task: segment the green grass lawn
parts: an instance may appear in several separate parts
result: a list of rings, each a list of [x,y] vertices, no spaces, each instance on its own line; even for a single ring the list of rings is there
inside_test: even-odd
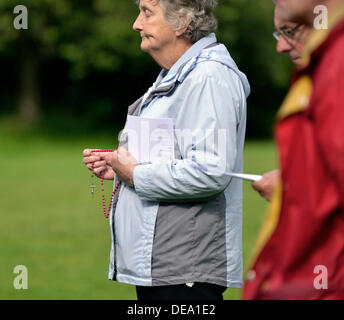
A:
[[[92,200],[90,193],[90,174],[82,163],[81,151],[87,147],[113,148],[112,136],[100,136],[91,138],[57,137],[38,135],[20,135],[8,134],[0,130],[0,164],[1,168],[0,201],[1,230],[0,237],[0,299],[136,299],[134,287],[107,280],[108,263],[110,244],[110,236],[108,223],[103,216],[99,192]],[[250,254],[267,205],[251,188],[250,183],[244,182],[244,223],[243,232],[244,261],[245,267]],[[260,174],[276,166],[275,151],[273,142],[247,142],[245,152],[245,172]],[[12,272],[16,265],[25,265],[28,270],[28,290],[16,290],[12,284],[17,275]],[[240,299],[240,290],[228,289],[225,294],[225,299]],[[108,181],[105,194],[110,195],[112,184]]]

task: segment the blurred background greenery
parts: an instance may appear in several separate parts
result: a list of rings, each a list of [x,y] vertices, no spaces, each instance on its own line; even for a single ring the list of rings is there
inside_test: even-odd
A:
[[[149,55],[140,51],[140,35],[131,28],[139,10],[132,0],[26,0],[22,1],[8,0],[0,0],[0,7],[0,99],[0,116],[10,116],[16,120],[12,125],[17,127],[32,126],[51,132],[74,132],[87,134],[91,129],[100,129],[112,132],[114,124],[123,125],[128,105],[140,97],[155,80],[160,68]],[[271,0],[220,0],[216,12],[219,22],[218,39],[226,45],[241,70],[246,73],[252,85],[252,93],[249,99],[248,126],[247,135],[251,138],[271,137],[273,118],[286,90],[291,67],[288,57],[276,53],[275,48],[276,43],[272,36],[273,26],[273,5]],[[13,26],[13,9],[16,4],[23,4],[27,6],[29,16],[29,30],[16,30]]]
[[[0,0],[0,141],[1,151],[0,164],[2,168],[0,190],[1,237],[0,242],[0,299],[135,299],[134,288],[106,280],[110,240],[109,228],[102,215],[99,199],[92,200],[89,194],[90,175],[81,163],[81,151],[87,147],[113,148],[117,140],[117,134],[124,124],[128,105],[140,97],[155,80],[160,69],[150,56],[140,51],[140,35],[131,28],[139,10],[132,0]],[[285,94],[292,65],[287,56],[276,54],[273,36],[273,5],[271,0],[220,0],[216,15],[219,21],[218,40],[226,45],[241,70],[246,73],[252,87],[252,93],[248,100],[247,144],[245,150],[245,172],[262,173],[276,167],[274,145],[271,141],[275,114]],[[265,201],[252,191],[249,183],[245,183],[244,222],[244,261],[246,266],[266,205]],[[29,290],[14,290],[13,285],[13,267],[21,263],[29,268]],[[16,30],[13,26],[13,8],[18,4],[28,7],[28,30]],[[239,299],[241,290],[227,290],[226,298]]]

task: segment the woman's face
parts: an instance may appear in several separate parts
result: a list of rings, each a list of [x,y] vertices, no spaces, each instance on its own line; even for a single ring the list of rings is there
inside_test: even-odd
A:
[[[153,56],[165,51],[174,44],[177,39],[176,32],[171,29],[168,25],[166,21],[162,10],[159,4],[154,0],[141,0],[139,5],[140,9],[140,13],[135,22],[133,26],[133,29],[139,32],[142,38],[141,47],[142,50],[149,53]]]

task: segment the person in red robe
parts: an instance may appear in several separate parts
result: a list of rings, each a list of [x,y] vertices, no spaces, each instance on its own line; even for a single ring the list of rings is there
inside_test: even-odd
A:
[[[298,69],[302,68],[302,52],[303,48],[312,28],[302,23],[296,23],[289,21],[284,21],[281,15],[281,10],[276,6],[274,17],[275,31],[273,35],[277,42],[276,49],[277,53],[284,53],[288,55],[295,66]],[[280,169],[275,169],[264,174],[261,179],[252,183],[252,188],[268,201],[270,201],[274,190],[279,182],[280,176]]]
[[[277,115],[277,121],[275,129],[275,137],[278,148],[282,180],[274,192],[265,222],[259,235],[246,280],[243,292],[243,299],[344,299],[344,2],[339,0],[306,0],[302,1],[288,0],[277,0],[275,4],[284,10],[286,20],[311,24],[314,20],[314,9],[316,4],[326,5],[329,13],[328,29],[314,30],[310,36],[303,51],[303,67],[295,75],[289,92]]]

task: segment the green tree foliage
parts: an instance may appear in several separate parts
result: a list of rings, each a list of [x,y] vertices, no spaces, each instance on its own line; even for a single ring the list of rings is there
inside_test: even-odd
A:
[[[59,112],[66,110],[79,119],[87,119],[89,125],[96,121],[122,119],[125,115],[126,106],[141,95],[148,86],[154,81],[159,69],[154,61],[139,49],[140,38],[137,32],[131,30],[138,11],[134,0],[0,0],[0,67],[18,75],[12,78],[11,86],[7,83],[11,76],[3,74],[0,82],[17,102],[17,112],[23,116],[27,122],[45,115],[49,105],[58,104]],[[269,0],[220,0],[216,12],[219,22],[218,39],[226,45],[240,68],[247,74],[253,89],[248,108],[249,120],[248,132],[250,136],[264,136],[271,133],[273,118],[285,92],[291,65],[287,58],[277,54],[274,47],[275,43],[271,35],[273,28],[273,3]],[[29,30],[16,30],[13,26],[13,8],[18,4],[27,6],[29,17]],[[58,98],[56,92],[62,93]]]
[[[44,60],[56,58],[63,59],[68,62],[70,67],[69,72],[70,79],[77,81],[83,79],[93,70],[104,72],[115,72],[119,70],[128,56],[139,59],[142,55],[137,46],[137,36],[131,29],[131,23],[137,9],[133,2],[129,1],[99,0],[30,0],[22,1],[0,0],[0,50],[6,58],[6,48],[12,43],[20,53],[17,58],[20,64],[21,73],[21,83],[20,94],[25,95],[24,99],[19,99],[19,103],[32,98],[37,105],[32,107],[38,109],[39,99],[30,97],[30,95],[38,96],[40,89],[38,82],[39,77],[33,75],[39,72],[39,68]],[[20,4],[27,6],[29,17],[29,30],[16,30],[13,26],[13,20],[15,16],[13,12],[14,7]],[[24,102],[23,106],[19,105],[19,109],[28,107]],[[36,117],[39,110],[35,110]]]

